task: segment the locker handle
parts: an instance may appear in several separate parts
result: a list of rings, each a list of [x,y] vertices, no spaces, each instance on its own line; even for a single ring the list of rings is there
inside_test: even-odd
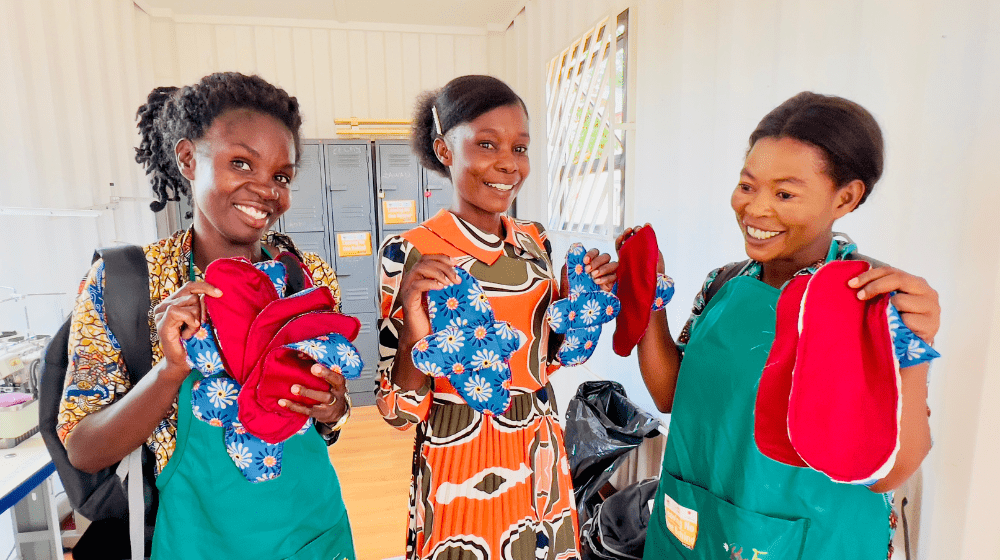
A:
[[[383,199],[386,197],[385,192],[381,189],[379,189],[378,194],[378,198]]]

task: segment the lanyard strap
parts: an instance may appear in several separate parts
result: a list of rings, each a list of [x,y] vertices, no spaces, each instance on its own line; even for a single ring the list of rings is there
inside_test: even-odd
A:
[[[193,282],[196,281],[194,258],[193,246],[192,249],[189,253],[188,264],[189,280]],[[267,260],[273,260],[273,258],[269,251],[263,246],[261,246],[261,250],[263,254]]]

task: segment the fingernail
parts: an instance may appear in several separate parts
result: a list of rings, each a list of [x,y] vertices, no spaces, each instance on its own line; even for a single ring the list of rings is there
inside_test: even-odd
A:
[[[858,280],[857,278],[853,278],[849,280],[848,285],[851,287],[857,287],[858,285]]]
[[[298,395],[299,394],[301,389],[299,385],[293,385],[290,390],[292,394]]]
[[[859,290],[857,293],[857,297],[862,300],[865,299],[865,290]]]
[[[314,364],[311,368],[311,372],[314,374],[320,374],[322,373],[322,369],[318,364]]]
[[[287,407],[287,401],[284,399],[280,399],[278,402],[279,406],[283,407]]]

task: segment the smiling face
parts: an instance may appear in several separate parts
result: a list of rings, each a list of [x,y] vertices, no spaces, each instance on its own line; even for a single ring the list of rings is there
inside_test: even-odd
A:
[[[795,139],[766,137],[757,141],[748,153],[739,183],[732,196],[731,203],[744,236],[746,252],[750,258],[765,263],[784,263],[796,270],[809,265],[826,256],[831,241],[833,222],[856,207],[864,186],[859,180],[838,188],[827,174],[823,151],[813,146]]]
[[[446,138],[435,140],[435,151],[443,164],[448,167],[455,190],[455,201],[451,211],[488,232],[499,225],[499,215],[508,210],[529,173],[530,167],[527,151],[530,139],[528,131],[528,117],[519,103],[493,109],[468,122],[456,126],[447,131]]]
[[[189,140],[181,140],[175,148],[182,174],[192,183],[194,208],[194,227],[200,240],[220,243],[231,246],[253,246],[290,206],[289,185],[295,174],[295,151],[293,134],[280,121],[268,115],[246,109],[237,109],[225,112],[216,117],[202,138],[193,143]]]

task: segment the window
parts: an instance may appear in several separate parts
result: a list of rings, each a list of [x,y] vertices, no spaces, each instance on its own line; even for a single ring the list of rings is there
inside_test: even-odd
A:
[[[628,55],[628,9],[616,17],[608,16],[549,62],[546,90],[548,167],[547,171],[549,228],[553,230],[613,236],[623,231],[626,151],[627,113]]]

